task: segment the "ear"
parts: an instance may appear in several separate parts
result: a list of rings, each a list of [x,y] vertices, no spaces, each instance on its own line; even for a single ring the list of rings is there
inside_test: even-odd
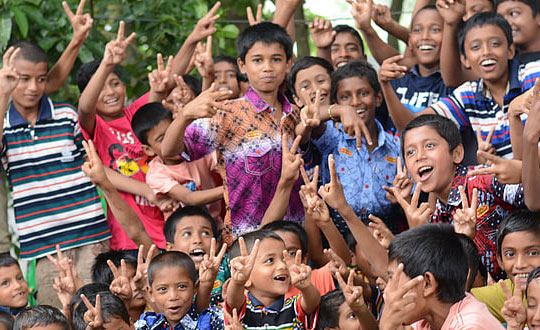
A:
[[[247,74],[247,72],[245,66],[246,66],[244,61],[243,61],[239,58],[237,58],[237,64],[241,73],[243,74]]]
[[[298,107],[302,108],[304,105],[302,101],[293,93],[292,98],[293,96],[293,100],[298,106]]]
[[[452,151],[452,156],[454,164],[459,164],[463,161],[464,155],[464,148],[462,144],[457,145]]]
[[[249,290],[252,285],[252,283],[250,279],[245,283],[244,287]]]
[[[436,295],[438,287],[438,283],[434,276],[431,272],[427,272],[425,273],[424,274],[424,281],[422,287],[422,293],[425,298]]]
[[[383,92],[379,91],[376,96],[375,99],[375,103],[376,107],[379,107],[381,105],[382,101],[383,98],[382,93]]]
[[[166,242],[166,251],[170,251],[173,250],[174,246],[172,243],[168,242]]]
[[[196,292],[198,291],[199,283],[200,283],[199,280],[196,280],[194,284],[194,291]]]
[[[498,252],[496,255],[496,259],[501,268],[502,269],[504,270],[505,269],[504,264],[504,263],[500,254]]]
[[[147,293],[147,295],[149,299],[152,304],[155,304],[155,300],[152,294],[153,290],[152,290],[151,286],[147,285],[146,287]]]
[[[471,69],[471,67],[469,62],[465,55],[461,54],[460,53],[460,58],[461,62],[466,69]]]
[[[509,46],[508,51],[508,59],[513,59],[515,55],[515,44],[513,43]]]
[[[152,157],[156,156],[156,154],[151,147],[145,144],[142,144],[142,149],[145,154],[150,157]]]
[[[289,73],[292,67],[293,60],[292,56],[291,58],[287,60],[287,65],[286,70],[287,74]]]

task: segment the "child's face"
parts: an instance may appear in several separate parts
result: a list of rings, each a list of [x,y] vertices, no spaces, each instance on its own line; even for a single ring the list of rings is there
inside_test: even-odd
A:
[[[314,102],[317,90],[320,90],[320,105],[327,105],[330,103],[329,96],[331,88],[331,78],[326,69],[319,65],[314,65],[306,69],[298,71],[297,74],[294,89],[300,97],[298,104],[305,105],[301,101],[303,94],[302,90],[304,89],[304,93],[307,92],[312,102]]]
[[[262,301],[266,299],[275,299],[281,295],[283,295],[288,291],[290,284],[290,275],[285,261],[283,255],[283,250],[285,250],[285,245],[280,241],[272,238],[262,239],[251,275],[246,287],[256,298]]]
[[[98,98],[96,105],[97,113],[106,120],[110,121],[122,117],[124,104],[126,93],[126,89],[125,85],[115,73],[111,72],[108,76]]]
[[[188,254],[194,262],[197,270],[199,269],[199,266],[203,259],[204,254],[209,254],[211,242],[211,240],[214,235],[211,225],[207,219],[198,215],[192,216],[184,216],[177,224],[174,239],[174,244],[166,243],[166,249],[169,250],[179,251]]]
[[[428,126],[424,126],[412,129],[405,134],[403,156],[405,160],[407,168],[414,182],[421,183],[423,192],[433,192],[440,194],[448,190],[451,185],[454,176],[455,164],[460,163],[463,157],[463,149],[460,145],[450,152],[448,142],[442,137],[432,128]]]
[[[155,272],[152,285],[149,289],[149,295],[152,302],[155,306],[158,312],[163,314],[173,328],[187,313],[192,305],[192,301],[197,289],[197,284],[191,280],[187,271],[181,267],[165,267]]]
[[[508,67],[508,60],[514,57],[514,45],[509,46],[504,33],[500,27],[491,24],[487,24],[482,26],[477,26],[468,31],[464,40],[464,48],[465,56],[461,56],[462,61],[466,67],[470,67],[475,74],[480,77],[489,82],[496,83],[503,79],[507,79]]]
[[[540,278],[534,278],[529,284],[527,292],[527,323],[530,330],[536,330],[540,329]]]
[[[335,330],[357,329],[361,329],[360,323],[357,316],[346,302],[343,302],[338,309],[338,313],[339,317],[338,322],[338,328]]]
[[[298,250],[302,250],[301,242],[297,235],[291,232],[287,231],[276,231],[275,233],[282,239],[285,244],[285,249],[287,252],[287,257],[285,260],[288,266],[294,265],[296,253]],[[307,256],[303,255],[303,262],[307,261]]]
[[[148,156],[152,157],[156,155],[162,158],[161,148],[161,144],[163,140],[165,133],[167,129],[171,124],[172,120],[168,119],[163,119],[155,126],[147,132],[147,139],[148,145],[143,145],[143,150]]]
[[[16,88],[12,91],[12,99],[15,107],[20,110],[31,111],[37,112],[39,109],[39,102],[45,91],[47,80],[48,64],[45,62],[35,63],[22,59],[17,59],[15,62],[15,67],[20,78]]]
[[[493,12],[494,10],[493,6],[491,2],[492,1],[484,0],[466,0],[465,3],[466,8],[465,9],[466,12],[464,17],[463,18],[464,21],[468,20],[471,17],[478,13],[485,12]]]
[[[506,235],[502,240],[501,253],[502,254],[499,258],[501,266],[515,285],[521,285],[521,289],[525,289],[527,278],[529,273],[536,268],[540,266],[540,237],[531,232],[523,231],[518,231]]]
[[[375,92],[368,80],[364,77],[350,77],[339,81],[336,96],[338,105],[349,105],[356,109],[357,112],[368,127],[374,123],[376,107],[380,105],[382,98],[381,94]]]
[[[366,57],[362,51],[362,47],[359,43],[359,40],[355,36],[348,32],[341,32],[336,35],[334,41],[331,45],[331,61],[334,69],[344,65],[353,60],[362,59],[366,60]]]
[[[442,44],[443,26],[443,21],[437,10],[426,9],[421,11],[417,14],[411,27],[411,31],[409,37],[409,46],[420,65],[428,66],[430,67],[439,65],[441,44]]]
[[[503,1],[497,7],[497,13],[504,17],[510,24],[512,28],[512,34],[514,43],[518,46],[518,48],[526,50],[528,45],[538,37],[540,19],[540,15],[533,16],[531,7],[520,1]]]
[[[3,306],[13,308],[20,308],[26,306],[28,298],[28,285],[24,278],[22,271],[18,265],[12,265],[0,268],[0,305]]]
[[[226,61],[220,61],[222,62],[215,63],[214,66],[215,79],[214,81],[217,85],[218,90],[228,90],[232,92],[227,98],[230,99],[234,99],[239,97],[240,90],[237,78],[237,74],[236,67],[232,64]]]
[[[287,60],[285,51],[279,43],[266,44],[259,41],[250,48],[245,57],[245,62],[238,58],[238,64],[242,73],[247,75],[249,80],[250,86],[259,93],[264,94],[269,94],[277,92],[280,86],[284,80],[291,67],[291,59]]]

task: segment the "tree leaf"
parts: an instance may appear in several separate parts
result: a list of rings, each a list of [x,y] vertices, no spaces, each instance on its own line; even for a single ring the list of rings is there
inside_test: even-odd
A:
[[[10,9],[11,11],[14,15],[15,20],[17,24],[22,37],[25,38],[27,37],[29,28],[28,21],[26,15],[22,10],[17,7],[11,5]]]
[[[9,39],[10,41],[12,26],[12,22],[10,13],[6,11],[2,11],[1,13],[0,11],[0,46],[2,53],[4,52],[7,46]]]

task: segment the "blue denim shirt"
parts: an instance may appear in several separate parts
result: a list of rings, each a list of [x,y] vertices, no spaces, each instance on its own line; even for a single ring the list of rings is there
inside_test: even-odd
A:
[[[135,322],[134,326],[136,330],[166,330],[164,329],[173,330],[224,330],[224,324],[223,313],[220,309],[214,308],[207,308],[202,313],[198,313],[196,306],[193,304],[188,312],[173,329],[162,314],[157,314],[154,312],[146,312],[141,315],[140,319]]]

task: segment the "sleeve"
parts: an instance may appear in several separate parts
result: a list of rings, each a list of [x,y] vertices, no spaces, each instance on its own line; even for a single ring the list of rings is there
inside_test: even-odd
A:
[[[296,316],[297,314],[297,319],[304,324],[306,330],[307,329],[315,329],[316,326],[318,322],[319,309],[320,307],[319,305],[316,310],[312,314],[308,315],[305,313],[301,305],[301,301],[302,297],[301,295],[297,295],[289,299],[295,299],[295,307],[294,305]]]
[[[151,163],[148,170],[146,177],[146,182],[155,194],[166,194],[176,185],[180,184],[169,175],[169,172],[165,165],[157,163]]]
[[[493,193],[496,199],[510,205],[517,207],[521,207],[525,205],[524,200],[524,192],[522,184],[504,184],[499,181],[494,177],[492,180],[492,185]]]
[[[329,120],[324,123],[326,127],[325,131],[322,136],[317,139],[312,138],[311,141],[323,155],[331,152],[333,147],[337,145],[338,134],[338,130],[335,129],[333,120]]]
[[[246,305],[247,301],[245,297],[244,299],[244,302],[241,309],[238,313],[238,319],[241,323],[246,313]],[[228,301],[226,297],[225,300],[224,307],[226,311],[232,315],[232,311],[233,309],[228,305]],[[225,325],[229,325],[228,324],[227,320],[224,321]]]
[[[218,142],[218,132],[220,128],[220,118],[225,115],[221,111],[212,118],[204,118],[196,120],[186,128],[184,136],[185,153],[189,156],[188,162],[199,159],[209,154],[217,148]]]
[[[534,86],[536,79],[540,77],[540,61],[533,61],[526,64],[520,68],[519,73],[519,79],[521,86],[522,92],[526,91]]]
[[[147,93],[143,95],[137,99],[129,105],[123,109],[125,115],[128,119],[130,123],[132,119],[132,118],[139,108],[148,103],[149,93],[148,91]]]
[[[464,107],[463,99],[466,93],[472,93],[472,89],[470,87],[468,82],[454,90],[454,92],[447,97],[442,98],[438,101],[430,106],[436,113],[440,115],[450,119],[456,123],[460,128],[470,126],[470,122],[468,117],[464,110],[465,106]]]

